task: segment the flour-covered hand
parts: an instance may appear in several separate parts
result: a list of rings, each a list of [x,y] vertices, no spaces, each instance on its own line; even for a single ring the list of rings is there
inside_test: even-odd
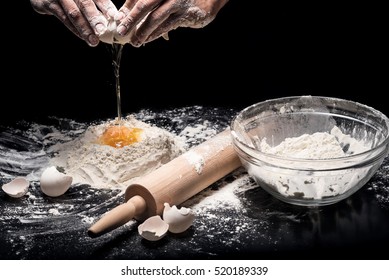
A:
[[[30,0],[32,6],[35,11],[41,14],[53,15],[56,17],[68,28],[76,35],[87,42],[91,46],[96,46],[99,42],[99,35],[104,33],[107,28],[108,22],[107,18],[116,16],[117,10],[116,6],[109,0]]]
[[[128,37],[128,42],[134,46],[138,46],[156,39],[170,31],[180,27],[202,28],[211,22],[216,16],[219,11],[229,0],[127,0],[119,10],[115,19],[120,23],[117,28],[117,33],[124,37]]]

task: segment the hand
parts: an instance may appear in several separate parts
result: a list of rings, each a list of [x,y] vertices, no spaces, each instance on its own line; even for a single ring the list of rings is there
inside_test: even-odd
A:
[[[99,42],[98,36],[106,31],[108,23],[107,17],[115,17],[117,10],[116,6],[109,0],[30,0],[32,6],[35,11],[41,14],[54,15],[68,28],[76,35],[87,42],[91,46],[97,46]]]
[[[127,0],[119,10],[115,19],[120,23],[117,28],[117,32],[121,37],[129,36],[127,40],[134,46],[138,46],[156,39],[170,31],[180,27],[202,28],[211,22],[216,16],[219,11],[229,0]]]

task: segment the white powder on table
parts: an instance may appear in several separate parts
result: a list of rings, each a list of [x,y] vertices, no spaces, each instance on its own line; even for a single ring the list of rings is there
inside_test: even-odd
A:
[[[370,167],[357,169],[325,170],[333,168],[331,162],[323,162],[320,166],[323,171],[298,171],[293,168],[292,161],[290,168],[283,168],[273,167],[278,165],[277,159],[274,159],[273,166],[247,166],[249,173],[255,177],[259,184],[267,186],[273,189],[278,193],[284,196],[291,196],[309,199],[319,199],[344,193],[356,184],[370,171]],[[369,148],[364,143],[342,133],[338,127],[334,127],[330,133],[324,132],[319,132],[311,134],[305,134],[298,137],[288,138],[275,147],[271,147],[267,142],[266,138],[261,140],[258,148],[263,152],[269,154],[286,157],[292,159],[329,159],[338,158],[365,151]]]
[[[238,169],[231,174],[236,178],[231,182],[224,182],[221,179],[220,186],[216,189],[208,188],[204,190],[195,196],[189,199],[182,205],[189,208],[198,213],[202,212],[206,212],[210,210],[221,209],[226,209],[241,210],[242,206],[240,198],[235,194],[239,193],[243,193],[248,190],[255,188],[256,186],[250,183],[250,179],[248,175],[242,169]]]
[[[48,213],[56,216],[61,214],[60,213],[58,210],[58,209],[52,208],[48,210]]]
[[[147,124],[134,118],[131,115],[122,120],[124,126],[142,129],[141,138],[139,142],[120,148],[115,148],[108,145],[99,144],[97,140],[102,135],[106,128],[113,125],[115,121],[110,121],[97,125],[91,126],[79,137],[71,141],[54,145],[51,149],[55,152],[55,156],[50,160],[50,164],[64,168],[65,172],[73,177],[73,183],[88,184],[97,188],[117,188],[124,189],[136,178],[144,175],[154,170],[173,159],[185,151],[185,146],[183,141],[177,136],[161,128]]]
[[[181,136],[186,138],[188,142],[194,144],[198,144],[203,141],[207,140],[217,134],[217,130],[213,127],[212,128],[212,123],[206,120],[201,123],[197,124],[193,126],[187,126],[182,130],[180,134]]]

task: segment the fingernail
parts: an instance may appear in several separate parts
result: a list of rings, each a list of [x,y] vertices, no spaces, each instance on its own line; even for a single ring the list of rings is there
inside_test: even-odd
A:
[[[124,25],[119,25],[118,29],[117,27],[117,32],[122,36],[126,35],[125,34],[126,28]]]
[[[120,11],[116,13],[114,17],[115,20],[118,21],[122,20],[125,16],[125,14],[121,11]]]
[[[117,10],[115,8],[112,8],[108,9],[108,16],[114,19],[115,19],[117,15]]]
[[[136,47],[138,47],[142,46],[142,42],[138,40],[134,41],[133,45]]]
[[[91,46],[97,46],[99,42],[99,38],[96,35],[92,34],[88,36],[88,44]]]
[[[101,23],[97,23],[95,27],[98,33],[98,35],[100,35],[106,31],[106,27]]]

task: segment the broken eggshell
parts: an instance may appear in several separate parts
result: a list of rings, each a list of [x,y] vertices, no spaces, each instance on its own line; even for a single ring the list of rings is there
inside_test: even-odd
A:
[[[100,42],[101,41],[105,43],[112,44],[114,41],[115,34],[116,32],[116,28],[117,26],[115,21],[111,20],[108,23],[106,31],[103,34],[99,35]]]
[[[69,188],[72,183],[73,179],[72,177],[58,171],[55,166],[51,166],[44,170],[42,174],[40,179],[40,183],[41,191],[45,194],[52,197],[56,197],[61,195],[65,193]]]
[[[103,43],[111,44],[115,43],[124,45],[125,44],[129,42],[129,40],[133,33],[133,31],[130,32],[130,33],[125,36],[121,36],[117,33],[116,28],[117,30],[117,23],[112,19],[110,19],[108,23],[107,28],[105,32],[99,36],[100,41],[105,42]]]
[[[150,241],[155,241],[159,240],[165,236],[168,231],[169,225],[165,222],[163,221],[159,215],[157,215],[149,218],[144,221],[143,223],[138,226],[138,231],[141,236],[146,239]]]
[[[107,29],[104,33],[99,35],[99,39],[103,42],[109,44],[121,44],[123,45],[129,43],[130,39],[136,31],[142,24],[146,19],[148,15],[148,13],[127,35],[123,36],[122,36],[116,31],[118,24],[114,19],[110,18],[108,21]],[[165,40],[169,40],[168,34],[167,32],[162,35],[162,36]]]
[[[164,203],[163,219],[168,225],[169,223],[169,231],[173,233],[181,233],[188,229],[192,224],[194,220],[195,216],[193,212],[190,208],[181,207],[179,210],[174,204],[171,208],[169,204],[170,203]]]
[[[30,183],[29,181],[22,177],[17,177],[8,183],[3,185],[2,188],[5,193],[10,196],[15,198],[19,198],[23,196],[27,193]]]

